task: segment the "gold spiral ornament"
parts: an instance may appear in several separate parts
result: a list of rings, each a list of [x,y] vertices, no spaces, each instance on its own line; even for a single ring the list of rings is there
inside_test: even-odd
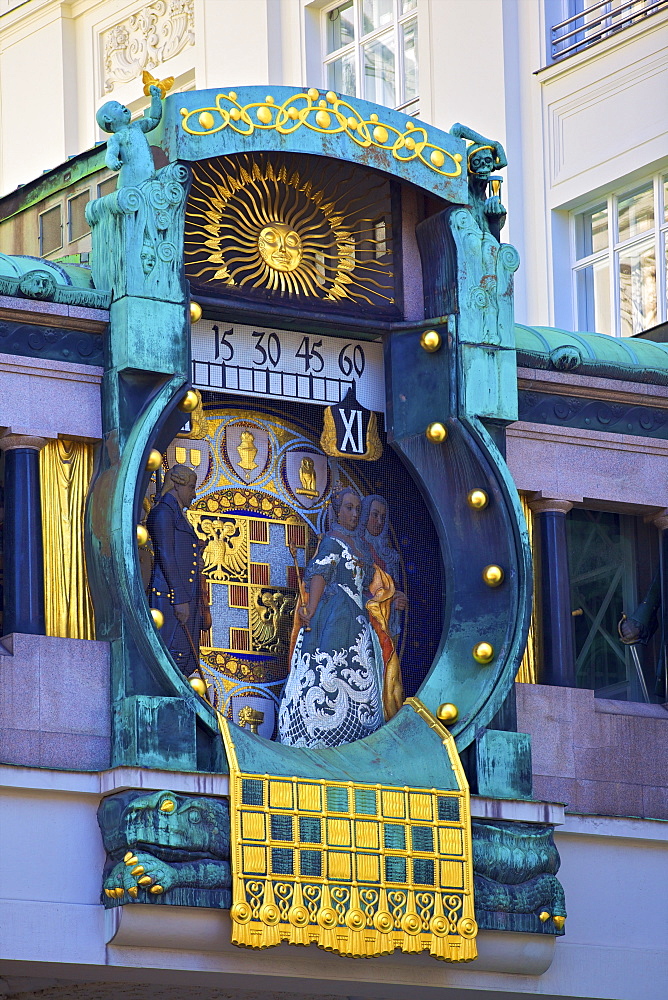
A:
[[[478,926],[475,920],[471,917],[461,917],[457,925],[457,930],[460,935],[465,938],[474,938],[477,934]]]
[[[304,905],[295,905],[289,910],[288,917],[290,923],[296,927],[305,927],[309,922],[309,911]]]
[[[260,908],[259,915],[260,920],[265,924],[269,926],[274,926],[280,922],[280,912],[277,906],[271,903],[266,903]]]
[[[422,930],[422,922],[416,913],[409,912],[404,915],[401,921],[401,927],[404,932],[411,935],[416,935]]]
[[[345,919],[345,923],[351,930],[355,930],[357,931],[363,929],[366,925],[366,918],[364,914],[360,909],[352,908],[347,913]]]
[[[334,173],[302,156],[243,155],[196,163],[186,216],[185,247],[186,274],[191,281],[264,290],[281,295],[294,295],[375,305],[393,304],[391,210],[388,185],[352,167]],[[256,113],[272,114],[271,108],[265,104]],[[323,107],[316,114],[330,116]]]
[[[252,914],[251,908],[247,902],[237,902],[231,907],[230,914],[232,921],[239,924],[245,924],[250,921]]]
[[[337,911],[330,907],[324,907],[318,912],[317,919],[318,924],[325,929],[332,929],[337,925],[338,921]]]
[[[430,931],[436,936],[441,937],[445,936],[449,930],[449,920],[441,914],[442,915],[434,915],[430,921]]]
[[[392,915],[387,911],[380,910],[374,915],[373,922],[375,929],[382,933],[388,933],[394,928],[394,921]]]

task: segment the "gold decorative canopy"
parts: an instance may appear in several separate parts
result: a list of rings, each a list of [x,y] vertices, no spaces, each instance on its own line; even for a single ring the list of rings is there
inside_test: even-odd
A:
[[[196,163],[186,220],[185,253],[187,274],[192,283],[230,286],[328,300],[379,305],[394,303],[392,259],[391,211],[388,182],[356,167],[338,169],[335,176],[314,158],[257,154]]]

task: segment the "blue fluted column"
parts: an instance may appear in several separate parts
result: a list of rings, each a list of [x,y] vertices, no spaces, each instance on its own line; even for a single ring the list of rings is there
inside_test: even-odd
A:
[[[45,438],[11,433],[0,437],[0,449],[5,452],[4,501],[5,512],[4,527],[4,588],[3,631],[5,635],[15,633],[45,635],[45,619],[43,545],[40,486],[39,451],[46,443]]]
[[[556,686],[576,687],[574,631],[572,617],[566,526],[566,515],[573,505],[570,501],[541,498],[528,501],[535,518],[534,536],[539,542],[538,550],[537,585],[539,589],[539,606],[542,661],[538,678],[539,683]]]

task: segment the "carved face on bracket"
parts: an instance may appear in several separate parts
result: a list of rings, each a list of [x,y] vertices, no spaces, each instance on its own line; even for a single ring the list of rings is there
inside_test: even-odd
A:
[[[286,272],[293,271],[301,263],[303,255],[302,241],[300,235],[284,223],[273,223],[261,229],[258,239],[258,250],[265,263],[273,269]]]
[[[495,168],[495,162],[493,152],[488,149],[484,148],[478,150],[471,155],[469,161],[469,173],[478,178],[486,180]]]
[[[19,285],[19,289],[24,296],[35,299],[42,300],[52,299],[55,291],[55,282],[52,276],[48,272],[39,270],[33,270],[25,274],[20,280]]]
[[[140,256],[143,272],[147,276],[154,268],[156,261],[155,251],[151,245],[144,243]]]

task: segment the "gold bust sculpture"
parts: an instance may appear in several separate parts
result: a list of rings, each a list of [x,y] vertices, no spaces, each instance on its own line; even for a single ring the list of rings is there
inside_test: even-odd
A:
[[[285,272],[293,271],[301,263],[303,255],[302,239],[298,233],[286,224],[277,222],[266,226],[260,231],[258,238],[258,250],[264,262],[273,269]]]

